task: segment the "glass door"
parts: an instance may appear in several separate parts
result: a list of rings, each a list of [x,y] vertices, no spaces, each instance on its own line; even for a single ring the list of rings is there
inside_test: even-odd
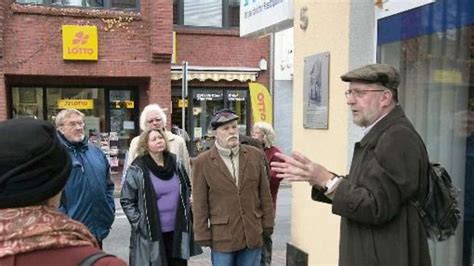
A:
[[[223,108],[228,108],[236,112],[239,117],[238,121],[239,125],[240,133],[245,135],[248,134],[248,128],[250,121],[250,102],[248,99],[248,89],[193,89],[191,93],[192,102],[191,103],[190,125],[188,133],[193,141],[192,149],[191,153],[193,156],[209,148],[212,144],[212,132],[209,127],[210,122],[215,112]]]
[[[138,103],[136,99],[135,91],[130,89],[108,89],[109,109],[108,119],[110,132],[102,134],[101,138],[108,138],[109,145],[109,153],[111,166],[114,171],[119,172],[122,170],[124,161],[126,158],[130,142],[133,137],[135,137],[138,131],[137,114],[135,107],[138,107]]]
[[[247,126],[249,122],[249,107],[250,109],[249,101],[247,101],[248,91],[246,90],[227,90],[225,94],[226,96],[226,106],[230,109],[237,113],[239,120],[238,119],[240,133],[247,136]]]
[[[209,141],[213,138],[211,131],[208,127],[214,113],[224,107],[224,99],[222,90],[208,89],[197,89],[192,91],[192,104],[193,102],[192,111],[191,127],[192,131],[191,134],[194,145],[194,150],[191,154],[196,154],[207,149],[210,145]]]

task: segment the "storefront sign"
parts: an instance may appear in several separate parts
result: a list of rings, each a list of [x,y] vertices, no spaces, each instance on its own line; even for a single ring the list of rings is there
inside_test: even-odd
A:
[[[89,109],[93,109],[93,100],[91,99],[61,99],[63,100],[58,100],[58,108],[61,109],[75,109],[82,110]]]
[[[240,37],[258,36],[262,36],[269,33],[275,32],[293,27],[293,0],[240,0]]]
[[[216,101],[224,99],[222,93],[197,93],[196,96],[197,100],[202,101]]]
[[[230,91],[227,95],[228,101],[245,101],[246,99],[246,95],[242,92],[238,93],[240,92],[236,92],[230,93]]]
[[[188,106],[188,101],[186,98],[185,100],[179,99],[178,102],[178,107],[180,108],[184,107],[187,108]]]
[[[461,85],[462,83],[462,76],[461,72],[453,70],[441,70],[439,69],[434,71],[433,80],[435,82],[446,84],[452,84]]]
[[[256,122],[262,121],[267,123],[272,124],[272,102],[271,97],[266,87],[258,83],[249,83],[249,87],[251,98],[253,121]]]
[[[63,25],[62,28],[63,54],[63,60],[87,60],[98,61],[98,43],[97,26],[65,25]]]
[[[133,109],[134,107],[134,101],[127,101],[129,100],[122,101],[116,100],[114,101],[115,107],[115,108],[119,109],[124,108],[129,109]]]

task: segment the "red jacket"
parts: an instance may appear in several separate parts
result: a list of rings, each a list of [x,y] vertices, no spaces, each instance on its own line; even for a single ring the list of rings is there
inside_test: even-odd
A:
[[[91,246],[80,246],[76,247],[69,247],[53,249],[46,249],[0,258],[0,266],[26,266],[37,265],[60,266],[76,266],[87,257],[100,251],[99,249]],[[95,262],[93,265],[98,266],[126,266],[127,264],[122,260],[116,257],[103,257]]]
[[[277,195],[281,180],[283,179],[276,177],[277,173],[271,169],[270,174],[270,188],[273,204],[274,212],[276,208]],[[271,146],[270,148],[266,148],[264,149],[267,160],[270,165],[272,161],[273,162],[281,162],[282,160],[274,155],[276,154],[274,153],[281,153],[281,150],[275,146]]]

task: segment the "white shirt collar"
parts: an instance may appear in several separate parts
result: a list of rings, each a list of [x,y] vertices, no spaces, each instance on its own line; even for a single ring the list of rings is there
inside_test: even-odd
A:
[[[363,132],[364,136],[368,134],[368,133],[374,126],[374,125],[384,118],[388,113],[387,113],[383,115],[373,123],[369,126],[365,128],[363,128]]]

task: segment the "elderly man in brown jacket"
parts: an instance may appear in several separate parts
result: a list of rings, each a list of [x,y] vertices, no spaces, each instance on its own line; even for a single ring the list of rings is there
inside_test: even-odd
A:
[[[239,144],[239,131],[237,121],[239,117],[231,110],[223,109],[215,114],[210,123],[216,138],[215,145],[210,149],[200,154],[193,162],[193,203],[195,239],[201,246],[211,246],[211,257],[213,265],[226,266],[255,266],[260,264],[261,249],[263,244],[263,235],[268,236],[272,234],[274,217],[264,156],[262,151],[251,146]]]
[[[349,88],[346,92],[347,102],[351,109],[354,123],[364,128],[364,137],[355,145],[351,168],[347,176],[339,176],[330,172],[324,167],[311,161],[300,153],[295,152],[292,156],[279,155],[285,162],[272,162],[272,169],[281,173],[277,176],[294,181],[307,181],[313,186],[312,199],[332,204],[332,212],[341,216],[339,266],[422,266],[431,264],[428,247],[427,237],[423,223],[415,207],[409,201],[427,194],[427,174],[429,165],[427,152],[421,139],[397,102],[397,90],[399,83],[399,73],[394,67],[384,64],[372,64],[350,71],[341,77],[343,81],[350,82]]]

